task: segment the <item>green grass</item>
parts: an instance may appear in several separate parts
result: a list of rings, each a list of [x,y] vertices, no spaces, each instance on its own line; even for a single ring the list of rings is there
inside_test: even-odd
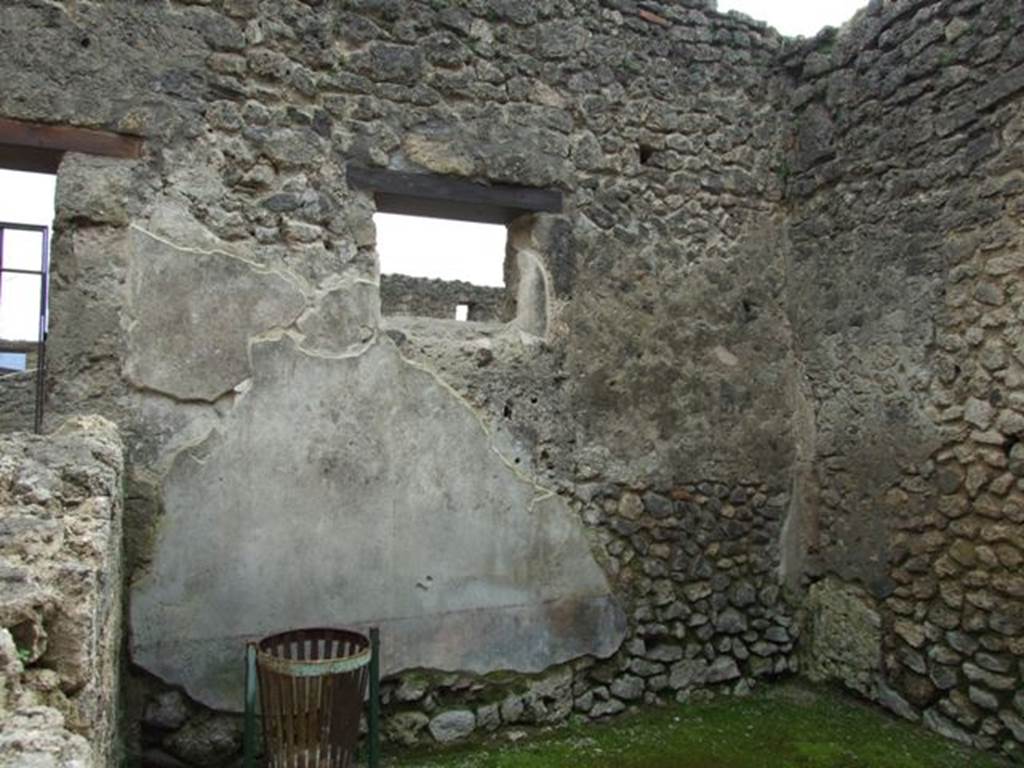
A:
[[[650,710],[606,724],[576,724],[538,734],[511,745],[506,736],[434,753],[411,754],[388,761],[390,768],[968,768],[1001,768],[1007,764],[998,758],[961,748],[917,726],[892,718],[879,710],[832,691],[787,685],[743,698],[719,697],[710,701]]]

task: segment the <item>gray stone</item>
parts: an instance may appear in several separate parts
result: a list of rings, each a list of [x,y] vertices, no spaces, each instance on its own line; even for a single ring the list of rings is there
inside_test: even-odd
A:
[[[789,631],[785,628],[777,625],[768,628],[765,632],[765,638],[770,642],[780,644],[785,644],[791,642]]]
[[[974,655],[974,661],[981,667],[991,672],[1004,674],[1012,672],[1013,663],[1009,658],[997,656],[993,654],[985,652],[981,652]]]
[[[588,691],[575,699],[574,704],[574,709],[584,713],[589,713],[594,706],[595,698],[593,692]]]
[[[775,674],[774,663],[771,658],[756,655],[751,657],[748,663],[748,668],[751,675],[756,678],[765,677]]]
[[[209,714],[189,722],[180,730],[166,737],[163,741],[163,747],[170,753],[188,764],[206,768],[218,768],[226,763],[228,759],[240,751],[242,746],[242,725],[240,717],[216,714]]]
[[[740,671],[734,659],[730,657],[723,656],[715,659],[708,669],[706,676],[706,682],[711,684],[728,681],[740,677]]]
[[[1017,742],[1024,743],[1024,720],[1009,710],[1005,710],[999,713],[999,718],[1010,731],[1013,737]]]
[[[959,678],[956,669],[952,667],[935,664],[931,667],[930,674],[930,678],[937,688],[944,690],[949,690],[958,686]]]
[[[776,654],[779,650],[778,646],[764,641],[758,641],[751,645],[750,651],[756,656],[767,657]]]
[[[1005,296],[1003,291],[998,284],[990,281],[982,281],[978,285],[975,291],[974,295],[977,300],[982,303],[994,306],[1001,306],[1005,301]],[[970,407],[970,400],[967,406]]]
[[[919,720],[920,716],[915,708],[895,690],[883,682],[880,682],[877,687],[879,704],[898,716],[908,720],[915,721]]]
[[[811,587],[808,603],[808,625],[806,633],[806,663],[804,669],[812,680],[838,679],[851,688],[867,694],[881,667],[881,618],[870,595],[855,585],[844,584],[834,579],[826,579]]]
[[[690,602],[696,602],[706,597],[710,596],[712,592],[710,584],[706,582],[697,582],[686,586],[683,591]]]
[[[645,656],[648,660],[657,662],[670,663],[680,660],[683,656],[683,650],[680,645],[665,643],[659,643],[647,650]]]
[[[1002,691],[1013,690],[1016,686],[1016,682],[1012,676],[997,674],[984,669],[971,662],[965,662],[963,665],[963,670],[968,679],[973,683],[980,683],[991,689]]]
[[[941,645],[933,645],[928,650],[928,658],[940,664],[959,666],[962,661],[962,656],[951,649]]]
[[[57,187],[56,207],[62,216],[74,220],[106,225],[124,226],[129,223],[131,201],[137,197],[137,188],[131,164],[106,158],[71,153],[61,167],[60,183]]]
[[[665,668],[663,664],[648,661],[644,659],[633,659],[630,663],[628,668],[633,673],[642,677],[649,677],[663,672]]]
[[[648,690],[656,693],[668,689],[670,686],[669,676],[666,674],[662,674],[650,678],[646,681]]]
[[[968,694],[971,702],[984,709],[993,711],[999,709],[999,703],[997,697],[985,690],[972,685],[969,687]]]
[[[1024,443],[1017,443],[1011,449],[1010,454],[1009,469],[1016,477],[1024,477]]]
[[[900,649],[898,656],[901,663],[906,667],[921,675],[927,674],[927,665],[923,655],[905,647]]]
[[[654,518],[659,519],[670,517],[674,512],[673,502],[660,494],[650,493],[646,493],[643,497],[643,504],[646,511]]]
[[[476,721],[477,727],[488,732],[495,730],[501,726],[500,708],[499,704],[488,704],[478,708],[476,712]]]
[[[946,632],[946,638],[952,648],[961,653],[969,656],[974,654],[979,649],[979,644],[977,640],[967,633],[957,631]]]
[[[942,493],[949,495],[957,492],[962,484],[964,476],[963,472],[959,467],[949,466],[945,466],[938,470],[936,479],[937,485]]]
[[[189,709],[185,698],[179,691],[167,691],[157,695],[146,705],[143,721],[146,725],[168,730],[175,730],[184,725],[189,715]]]
[[[451,710],[442,713],[431,719],[428,728],[435,741],[441,743],[447,743],[465,738],[475,730],[476,720],[473,712],[466,710]]]
[[[1009,606],[1004,610],[996,611],[989,616],[989,627],[1000,634],[1007,636],[1013,636],[1021,634],[1024,630],[1024,608],[1017,606]]]
[[[260,144],[260,148],[276,165],[287,168],[295,168],[314,165],[323,158],[323,145],[319,136],[313,131],[309,129],[279,129],[269,133]]]
[[[121,621],[123,472],[122,443],[114,424],[96,415],[70,418],[45,437],[23,433],[0,434],[0,726],[0,765],[6,767],[63,765],[102,766],[114,761],[117,733],[116,693],[120,686],[122,631]],[[66,725],[62,712],[72,715]]]
[[[429,682],[424,678],[417,676],[403,676],[399,685],[395,690],[393,695],[396,701],[403,702],[413,702],[421,700],[429,690]]]
[[[363,71],[380,79],[409,84],[414,83],[420,78],[424,64],[422,52],[412,47],[383,44],[376,44],[369,52],[369,57],[361,63]]]
[[[746,631],[748,627],[748,623],[746,617],[733,608],[727,608],[715,618],[715,627],[717,631],[729,634],[739,634]]]
[[[934,709],[930,709],[925,712],[923,720],[924,724],[929,728],[945,737],[959,742],[965,745],[971,746],[973,742],[971,735],[948,719],[944,717]]]
[[[522,26],[533,24],[537,19],[537,10],[534,4],[525,0],[492,0],[491,7],[499,19],[507,20]]]
[[[0,768],[92,768],[95,764],[93,751],[85,738],[68,730],[65,726],[64,716],[58,710],[47,707],[25,707],[5,719],[0,734]]]
[[[744,581],[739,583],[733,587],[730,597],[732,603],[739,608],[744,608],[753,604],[757,598],[757,592],[753,585],[749,582]]]
[[[702,685],[705,683],[708,670],[708,663],[703,659],[688,659],[673,665],[670,671],[669,685],[674,691]]]
[[[614,681],[610,687],[610,691],[613,696],[626,701],[633,701],[642,697],[645,686],[644,680],[640,677],[632,676],[627,675],[619,678]]]
[[[513,724],[518,722],[522,719],[525,709],[523,701],[521,697],[514,694],[510,694],[500,703],[500,712],[503,722],[507,724]]]
[[[982,430],[986,429],[991,425],[994,415],[994,409],[990,403],[976,398],[970,398],[967,402],[964,413],[964,419],[974,426]]]
[[[831,156],[834,151],[833,143],[835,127],[829,112],[819,105],[815,104],[801,114],[797,128],[797,147],[796,160],[800,169],[808,169],[817,163]]]
[[[427,726],[430,720],[426,714],[416,711],[397,712],[384,720],[384,736],[390,742],[406,746],[412,746],[418,742],[420,734]]]
[[[620,713],[625,710],[626,706],[623,702],[613,698],[603,701],[596,702],[589,713],[590,717],[595,719],[599,718],[612,716]]]

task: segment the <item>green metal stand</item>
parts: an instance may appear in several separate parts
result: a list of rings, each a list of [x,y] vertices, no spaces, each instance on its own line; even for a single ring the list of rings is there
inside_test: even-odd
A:
[[[255,768],[256,734],[257,673],[256,666],[256,644],[248,643],[246,649],[245,694],[244,727],[243,736],[243,768]]]
[[[373,626],[370,630],[371,655],[370,666],[369,694],[368,737],[368,768],[378,768],[380,757],[380,740],[379,736],[380,706],[380,635],[379,628]]]

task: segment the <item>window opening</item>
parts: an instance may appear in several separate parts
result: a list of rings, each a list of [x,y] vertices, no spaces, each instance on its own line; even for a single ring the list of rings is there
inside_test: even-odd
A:
[[[734,10],[764,21],[773,26],[784,35],[812,37],[826,26],[838,27],[850,19],[858,10],[866,5],[866,0],[720,0],[718,10],[723,13]]]
[[[433,264],[433,270],[442,259],[423,257],[425,244],[441,245],[447,257],[457,244],[471,244],[471,264],[489,263],[492,273],[491,285],[478,285],[474,276],[457,284],[460,294],[453,302],[447,297],[441,311],[414,309],[413,313],[451,319],[455,304],[467,303],[467,320],[510,322],[522,333],[535,337],[544,337],[547,331],[548,278],[540,256],[533,249],[530,233],[538,215],[560,213],[563,209],[563,195],[557,190],[473,182],[455,177],[367,168],[349,164],[346,171],[348,185],[371,194],[376,208],[377,242],[381,263],[380,297],[383,315],[409,314],[409,307],[400,305],[410,281],[434,280],[450,287],[456,283],[450,276],[417,278],[394,271],[390,243],[388,214],[422,217],[438,226],[450,227],[448,234],[414,240],[406,230],[406,238],[414,241],[409,256],[420,265]],[[453,227],[474,223],[494,225],[493,256],[482,259],[474,239],[457,236]],[[413,289],[412,294],[418,297],[423,293]]]
[[[0,352],[0,372],[13,372],[26,370],[27,366],[27,354],[21,353],[16,353]]]
[[[382,313],[386,316],[418,316],[461,321],[504,321],[508,312],[505,287],[505,262],[508,233],[504,225],[385,213],[377,213],[374,217],[377,233],[377,248],[380,261]]]
[[[6,396],[20,399],[27,391],[34,399],[33,425],[36,432],[41,431],[44,388],[45,346],[48,323],[48,284],[50,239],[54,208],[55,177],[48,174],[0,170],[0,387],[7,389]],[[34,376],[34,388],[26,388],[26,374]]]

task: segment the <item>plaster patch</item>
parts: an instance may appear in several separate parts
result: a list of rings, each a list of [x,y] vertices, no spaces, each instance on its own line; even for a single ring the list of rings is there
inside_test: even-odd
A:
[[[181,246],[136,226],[131,229],[129,248],[126,375],[134,385],[180,399],[213,402],[249,377],[248,340],[259,334],[292,324],[304,309],[307,301],[295,281],[225,252]],[[179,221],[185,239],[192,223],[183,219]]]
[[[404,362],[389,341],[372,345],[361,355],[332,359],[304,353],[290,337],[252,344],[253,386],[193,461],[191,451],[180,455],[164,483],[165,516],[156,543],[152,569],[135,584],[132,601],[133,660],[216,709],[238,709],[242,702],[238,669],[245,640],[289,628],[314,625],[381,626],[387,650],[383,658],[385,674],[418,667],[484,673],[505,669],[534,673],[582,655],[608,656],[621,645],[626,623],[591,552],[581,522],[562,499],[509,467],[476,415],[431,373]]]

